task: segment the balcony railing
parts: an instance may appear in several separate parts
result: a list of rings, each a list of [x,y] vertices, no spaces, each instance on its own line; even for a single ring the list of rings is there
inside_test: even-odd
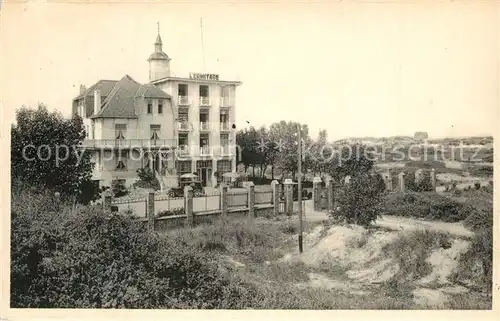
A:
[[[178,149],[178,155],[182,157],[189,156],[190,156],[190,150],[189,146],[185,145],[180,145]]]
[[[200,122],[200,131],[208,131],[210,130],[209,123],[207,122]]]
[[[211,98],[209,97],[199,97],[199,106],[210,106],[211,104]]]
[[[191,129],[190,123],[186,121],[180,121],[182,122],[178,122],[178,129],[182,131],[190,131]]]
[[[209,146],[204,146],[200,147],[200,154],[201,156],[205,156],[210,155],[210,150]]]
[[[178,105],[181,106],[186,106],[190,105],[190,101],[188,96],[178,96]]]
[[[225,155],[226,156],[231,155],[230,151],[230,147],[226,145],[227,146],[221,146],[220,152],[221,150],[221,155]]]
[[[175,139],[158,139],[154,140],[150,139],[122,139],[118,140],[114,139],[110,139],[108,140],[104,139],[102,140],[84,140],[81,147],[86,148],[97,148],[120,149],[147,148],[166,148],[175,147],[177,142]]]
[[[220,100],[220,107],[231,107],[233,104],[233,102],[231,98],[229,97],[221,97]]]
[[[220,124],[220,131],[228,131],[230,130],[230,126],[228,122],[223,122],[221,123]]]

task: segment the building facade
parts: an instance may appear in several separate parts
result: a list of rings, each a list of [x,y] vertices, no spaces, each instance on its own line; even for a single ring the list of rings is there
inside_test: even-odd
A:
[[[140,84],[127,75],[118,81],[102,80],[88,88],[80,87],[80,95],[73,100],[73,114],[82,116],[87,135],[84,146],[92,155],[92,159],[95,164],[93,176],[95,180],[99,180],[101,186],[109,186],[113,180],[123,180],[127,186],[138,180],[137,170],[146,167],[152,169],[163,188],[177,187],[180,176],[187,173],[196,173],[204,186],[214,186],[217,180],[223,173],[236,171],[235,101],[236,87],[242,84],[237,81],[220,81],[218,75],[191,73],[186,77],[172,77],[170,71],[170,59],[162,49],[162,41],[159,33],[155,43],[155,49],[149,58],[149,84]]]

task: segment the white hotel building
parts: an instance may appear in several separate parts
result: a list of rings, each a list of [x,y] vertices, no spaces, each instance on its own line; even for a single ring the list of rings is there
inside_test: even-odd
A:
[[[218,75],[192,73],[187,77],[172,77],[170,70],[170,58],[162,50],[162,41],[159,33],[155,43],[155,51],[149,56],[149,84],[140,84],[127,75],[120,80],[101,80],[88,88],[81,86],[80,93],[73,101],[73,114],[82,116],[88,137],[83,144],[86,150],[91,152],[94,165],[93,179],[100,181],[100,186],[109,186],[113,180],[123,180],[127,186],[138,180],[137,168],[149,167],[155,171],[157,177],[164,188],[177,186],[179,176],[185,173],[197,173],[204,186],[212,186],[215,182],[214,172],[222,173],[236,171],[235,105],[236,87],[242,84],[238,81],[221,81]]]

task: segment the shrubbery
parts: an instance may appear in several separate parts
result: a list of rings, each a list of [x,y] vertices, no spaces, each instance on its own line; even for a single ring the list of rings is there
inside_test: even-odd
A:
[[[74,214],[62,203],[56,201],[51,194],[22,190],[15,192],[12,198],[11,297],[12,307],[35,308],[48,307],[57,308],[238,308],[241,302],[249,301],[240,297],[246,295],[245,288],[220,270],[215,259],[196,246],[176,242],[168,238],[163,239],[146,232],[143,226],[128,216],[102,212],[100,207],[88,207]]]
[[[446,221],[447,222],[455,222],[463,220],[469,216],[472,212],[471,206],[462,203],[445,196],[431,192],[409,192],[405,193],[400,193],[388,194],[385,199],[383,210],[383,214],[388,215],[403,216]]]
[[[349,184],[344,185],[344,188],[339,191],[338,202],[340,209],[335,215],[343,218],[346,223],[353,223],[365,226],[369,225],[377,219],[380,215],[383,198],[383,193],[385,189],[385,184],[382,177],[379,175],[367,174],[362,174],[351,177]]]

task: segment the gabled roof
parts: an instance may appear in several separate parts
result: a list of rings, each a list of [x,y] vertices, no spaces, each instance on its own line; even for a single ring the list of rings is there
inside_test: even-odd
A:
[[[115,84],[113,88],[102,103],[101,108],[98,114],[91,117],[92,118],[137,118],[136,109],[137,98],[146,98],[169,99],[172,97],[170,96],[158,88],[152,85],[142,85],[127,75]]]
[[[100,90],[102,96],[108,96],[111,91],[117,82],[116,80],[101,80],[87,89],[82,93],[78,96],[73,99],[78,99],[91,95],[93,95],[95,90]]]

